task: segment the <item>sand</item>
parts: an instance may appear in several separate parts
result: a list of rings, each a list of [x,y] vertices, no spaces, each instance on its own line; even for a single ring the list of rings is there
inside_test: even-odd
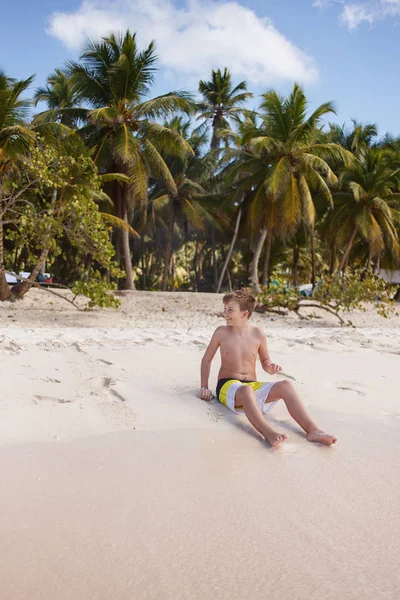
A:
[[[121,310],[82,312],[36,289],[20,304],[0,304],[0,421],[1,461],[0,526],[3,544],[0,564],[1,600],[149,600],[311,599],[397,599],[400,595],[400,575],[397,547],[400,536],[400,406],[398,389],[400,361],[400,317],[385,320],[368,312],[354,315],[358,329],[334,327],[335,321],[324,317],[308,322],[256,314],[254,320],[267,334],[271,355],[293,381],[318,423],[340,439],[334,448],[310,444],[282,406],[275,407],[270,422],[290,437],[280,448],[270,449],[246,421],[215,402],[208,404],[197,398],[200,359],[213,329],[221,323],[219,314],[221,298],[215,295],[142,293],[124,295]],[[212,368],[212,381],[215,385],[218,359]]]

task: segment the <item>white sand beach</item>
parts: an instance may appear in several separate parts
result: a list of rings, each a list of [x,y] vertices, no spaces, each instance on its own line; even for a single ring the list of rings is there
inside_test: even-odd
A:
[[[332,448],[309,443],[281,405],[276,407],[269,418],[276,427],[288,434],[288,442],[272,450],[242,417],[234,415],[217,402],[205,403],[198,399],[200,358],[215,327],[220,324],[221,296],[211,294],[138,292],[122,295],[122,308],[81,312],[41,290],[32,290],[20,304],[0,303],[0,420],[1,460],[0,527],[3,542],[0,569],[1,600],[221,600],[264,599],[323,600],[394,599],[400,598],[400,576],[398,556],[400,489],[400,316],[386,320],[367,311],[351,317],[357,328],[340,328],[330,315],[311,320],[255,314],[253,321],[266,332],[272,358],[283,366],[283,377],[291,378],[320,426],[339,437]],[[219,359],[214,362],[211,379],[215,386]],[[260,378],[272,379],[260,370]]]

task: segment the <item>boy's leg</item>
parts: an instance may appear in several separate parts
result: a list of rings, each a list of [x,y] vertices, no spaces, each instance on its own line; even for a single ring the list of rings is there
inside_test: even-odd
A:
[[[275,383],[268,396],[268,403],[279,399],[283,399],[290,414],[293,418],[307,434],[307,440],[314,442],[319,442],[327,445],[331,445],[337,441],[336,437],[321,430],[312,419],[303,404],[299,395],[290,381],[286,380]]]
[[[269,426],[264,417],[257,403],[255,393],[251,387],[247,385],[239,387],[235,395],[235,405],[242,406],[247,417],[250,422],[261,435],[269,442],[271,446],[276,446],[281,442],[287,439],[287,436],[276,431]]]

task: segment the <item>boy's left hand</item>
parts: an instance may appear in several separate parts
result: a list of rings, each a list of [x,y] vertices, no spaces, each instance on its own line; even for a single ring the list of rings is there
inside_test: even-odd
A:
[[[272,363],[265,369],[268,374],[273,375],[274,375],[282,371],[282,367],[279,366],[279,365]]]

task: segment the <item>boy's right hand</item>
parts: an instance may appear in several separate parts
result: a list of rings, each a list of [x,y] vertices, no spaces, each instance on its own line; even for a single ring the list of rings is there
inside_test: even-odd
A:
[[[213,396],[212,392],[207,388],[203,387],[200,390],[200,398],[203,400],[208,401],[212,400],[214,396]]]

